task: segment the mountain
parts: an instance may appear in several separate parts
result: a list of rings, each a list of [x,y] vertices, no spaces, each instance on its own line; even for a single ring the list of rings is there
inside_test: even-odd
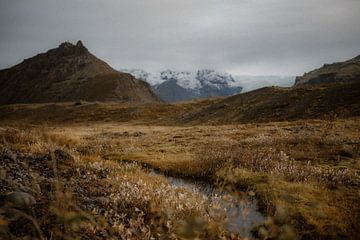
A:
[[[266,87],[240,94],[217,101],[196,111],[185,114],[182,120],[185,122],[198,123],[210,123],[223,124],[243,122],[259,122],[291,120],[315,118],[320,118],[328,116],[333,117],[341,117],[360,116],[360,56],[347,61],[330,64],[326,64],[321,68],[317,69],[305,74],[301,77],[297,77],[294,87]]]
[[[314,119],[327,117],[337,117],[342,118],[356,116],[360,116],[360,82],[352,82],[354,83],[330,85],[323,87],[281,88],[283,87],[267,87],[229,97],[198,109],[197,111],[184,114],[182,121],[186,123],[201,124],[226,124],[237,123],[260,122],[285,121],[303,119]]]
[[[151,84],[155,93],[162,99],[167,102],[175,102],[201,98],[205,98],[219,96],[230,96],[241,92],[242,88],[234,79],[230,74],[217,72],[213,70],[206,69],[195,71],[176,71],[168,70],[155,73],[150,73],[143,70],[134,69],[121,70],[127,72],[139,79],[146,81]]]
[[[323,67],[314,70],[304,74],[303,76],[296,77],[295,86],[311,85],[318,84],[323,84],[340,82],[344,83],[356,81],[360,81],[360,55],[354,58],[343,62],[339,62],[330,64],[324,64]]]
[[[197,101],[190,101],[171,104],[117,104],[97,102],[77,107],[70,103],[19,105],[6,105],[0,106],[0,121],[30,123],[54,122],[58,123],[73,122],[93,122],[110,121],[127,123],[165,125],[186,125],[229,124],[284,121],[292,121],[302,119],[321,119],[346,118],[360,116],[360,81],[346,84],[334,84],[323,86],[310,86],[295,88],[267,87],[225,98],[214,98]]]
[[[158,101],[157,96],[153,93],[149,84],[140,80],[135,79],[132,75],[116,71],[107,64],[90,53],[80,40],[76,45],[68,42],[62,43],[59,47],[25,60],[23,62],[8,69],[0,70],[0,104],[27,103],[61,102],[82,100],[89,101],[140,102],[153,102]]]
[[[262,76],[250,75],[233,75],[234,79],[243,87],[243,91],[241,92],[246,92],[265,87],[275,86],[284,87],[289,87],[293,85],[295,80],[295,76],[282,76],[270,75],[266,76],[266,75]]]

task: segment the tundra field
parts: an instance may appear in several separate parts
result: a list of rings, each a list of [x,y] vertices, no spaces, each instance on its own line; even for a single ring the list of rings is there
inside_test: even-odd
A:
[[[256,200],[258,210],[265,219],[262,223],[250,230],[252,236],[264,239],[274,238],[285,239],[355,239],[360,233],[360,178],[360,118],[333,119],[221,125],[187,125],[171,126],[134,122],[50,123],[33,124],[19,121],[3,121],[0,125],[1,195],[11,191],[32,193],[25,196],[16,196],[14,201],[3,199],[0,214],[0,236],[4,238],[37,237],[41,239],[195,239],[244,239],[244,235],[229,230],[226,209],[221,209],[221,201],[210,202],[196,189],[177,187],[170,183],[169,176],[206,183],[242,201],[250,198]],[[246,218],[246,208],[243,212]]]
[[[0,1],[0,240],[106,240],[110,239],[131,240],[316,240],[360,239],[360,27],[360,1],[284,1],[168,1],[153,0],[141,1]]]

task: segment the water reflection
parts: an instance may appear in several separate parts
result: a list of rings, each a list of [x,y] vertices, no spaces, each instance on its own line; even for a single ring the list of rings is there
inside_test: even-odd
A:
[[[251,237],[251,231],[253,228],[263,224],[266,218],[258,211],[256,199],[243,193],[231,194],[227,191],[218,189],[209,184],[204,182],[168,176],[165,176],[174,188],[183,188],[203,195],[203,197],[207,199],[209,206],[208,211],[210,216],[216,218],[221,218],[225,219],[227,223],[226,227],[228,231],[239,234],[245,237]],[[149,173],[152,175],[163,175],[153,170]]]

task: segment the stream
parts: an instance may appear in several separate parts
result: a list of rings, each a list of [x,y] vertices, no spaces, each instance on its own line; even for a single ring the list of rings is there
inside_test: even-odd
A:
[[[221,190],[216,188],[210,184],[204,182],[168,176],[165,177],[174,188],[184,188],[189,191],[199,193],[208,199],[209,213],[210,217],[215,217],[220,215],[225,217],[227,221],[226,228],[229,232],[240,234],[241,236],[250,238],[252,237],[251,230],[256,227],[261,225],[265,222],[265,218],[258,210],[256,199],[244,193],[240,193],[239,196],[235,196],[226,191]],[[151,170],[150,175],[159,175],[164,176],[164,175],[154,170]],[[215,211],[213,206],[217,206]]]

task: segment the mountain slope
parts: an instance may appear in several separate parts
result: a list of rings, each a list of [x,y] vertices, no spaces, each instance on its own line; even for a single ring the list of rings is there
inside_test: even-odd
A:
[[[206,106],[195,112],[185,114],[182,121],[189,123],[203,123],[220,124],[256,122],[284,121],[301,119],[322,118],[328,116],[345,117],[356,116],[360,116],[360,81],[347,84],[340,84],[318,87],[289,88],[271,87],[267,87],[260,89],[226,98],[213,104]]]
[[[354,58],[343,62],[339,62],[331,64],[326,64],[322,66],[324,67],[319,68],[307,73],[300,77],[296,77],[295,86],[311,85],[316,84],[321,84],[341,82],[345,82],[359,81],[360,77],[360,55]]]
[[[290,121],[302,119],[319,119],[331,117],[344,118],[360,116],[360,81],[355,83],[331,85],[316,87],[290,88],[268,87],[226,98],[214,98],[197,101],[190,101],[173,104],[160,103],[156,104],[139,104],[127,103],[121,104],[99,103],[88,103],[78,106],[68,103],[21,105],[12,105],[0,106],[0,121],[7,121],[13,123],[17,121],[33,123],[48,122],[100,122],[107,121],[163,125],[224,124],[281,121]]]
[[[196,112],[186,114],[183,120],[186,122],[229,123],[238,122],[259,122],[292,120],[314,118],[321,118],[328,115],[340,117],[356,116],[360,116],[360,56],[347,61],[331,64],[325,64],[322,68],[314,70],[305,74],[301,77],[297,77],[294,87],[289,88],[271,87],[267,87],[230,97],[203,108]]]
[[[172,102],[185,101],[191,99],[196,98],[196,95],[192,89],[187,89],[182,87],[178,85],[176,80],[174,79],[170,79],[160,84],[153,87],[154,92],[162,99],[167,102]]]
[[[233,78],[232,76],[226,73],[220,73],[213,70],[209,70],[205,69],[191,72],[183,72],[168,70],[156,73],[151,73],[138,69],[133,70],[123,70],[133,75],[137,78],[146,81],[151,84],[156,94],[162,99],[167,102],[175,102],[203,98],[219,96],[230,96],[241,92],[242,88]]]
[[[135,78],[129,74],[116,71],[107,64],[94,56],[79,41],[76,45],[66,42],[61,44],[58,48],[52,49],[45,53],[39,54],[34,57],[25,60],[21,63],[8,69],[0,70],[0,104],[58,102],[84,100],[88,101],[143,102],[153,102],[159,100],[151,90],[148,84]]]

